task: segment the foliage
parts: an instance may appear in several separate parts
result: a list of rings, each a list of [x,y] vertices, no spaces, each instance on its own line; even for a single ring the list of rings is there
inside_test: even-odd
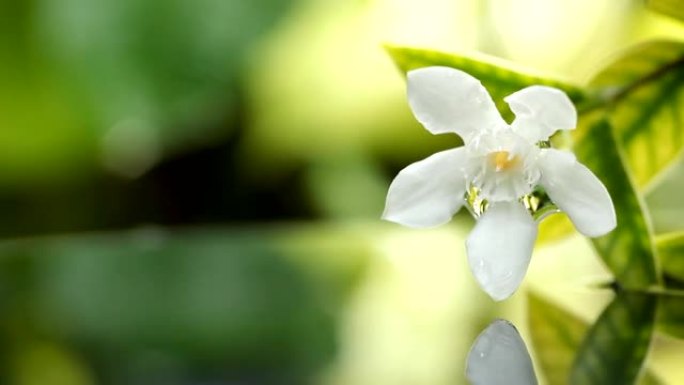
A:
[[[473,74],[480,79],[496,100],[500,101],[508,94],[528,85],[543,84],[556,86],[567,91],[579,106],[581,114],[574,147],[579,158],[603,180],[613,197],[618,215],[619,226],[614,232],[596,241],[599,254],[623,286],[648,286],[659,281],[648,216],[639,194],[635,191],[631,168],[627,162],[634,153],[624,153],[624,143],[614,139],[619,131],[613,129],[611,124],[614,119],[619,123],[628,120],[634,125],[642,127],[644,122],[656,121],[659,109],[641,113],[628,119],[624,118],[627,113],[622,109],[617,111],[616,107],[626,105],[625,109],[642,110],[629,98],[642,87],[636,81],[647,83],[638,75],[644,73],[653,77],[648,69],[655,67],[658,71],[666,73],[672,68],[679,68],[666,60],[657,65],[639,67],[643,72],[613,80],[612,72],[624,73],[621,70],[610,71],[618,65],[610,67],[598,76],[596,81],[583,92],[578,88],[555,80],[522,74],[498,64],[488,63],[465,57],[409,48],[390,47],[390,54],[402,71],[429,65],[449,65]],[[628,137],[630,141],[649,141],[649,136],[637,138]],[[624,87],[616,94],[615,84],[620,84]],[[499,104],[500,109],[505,113],[505,109]],[[678,151],[682,148],[675,145]]]
[[[52,373],[51,368],[69,355],[72,366],[81,367],[95,363],[94,375],[106,379],[106,383],[149,383],[149,378],[162,378],[181,370],[188,382],[254,382],[267,384],[302,383],[333,358],[334,350],[334,319],[327,306],[342,299],[357,269],[353,262],[364,249],[363,245],[356,246],[319,234],[319,242],[327,243],[329,261],[337,261],[334,270],[324,271],[326,282],[322,284],[314,279],[318,273],[309,273],[302,251],[296,264],[290,260],[290,248],[282,241],[283,231],[264,230],[254,231],[232,229],[168,230],[150,228],[131,231],[45,238],[38,240],[0,243],[0,311],[13,316],[0,318],[3,357],[13,357],[9,368],[0,375],[1,383],[28,383],[23,380],[9,381],[15,367],[30,367],[32,372],[21,376],[36,379],[36,373]],[[326,246],[308,248],[317,258],[326,251]],[[63,370],[56,367],[54,376],[63,376]],[[96,364],[116,361],[115,367]],[[41,354],[48,347],[55,354]],[[149,362],[152,353],[159,361]]]
[[[528,294],[528,313],[533,344],[538,354],[544,375],[550,385],[578,384],[595,385],[610,383],[635,383],[649,346],[652,335],[656,305],[656,298],[647,295],[621,292],[602,313],[596,323],[590,326],[580,319],[565,310],[533,293]],[[660,383],[649,371],[645,371],[638,383],[643,385]]]
[[[605,120],[600,120],[589,127],[575,146],[577,157],[592,170],[603,182],[611,195],[617,214],[618,224],[615,230],[599,238],[591,239],[598,253],[615,275],[620,284],[626,287],[645,287],[658,282],[652,239],[644,204],[641,201],[629,177],[628,172],[622,160],[621,152],[616,142],[611,125]]]
[[[531,339],[541,365],[541,370],[550,385],[560,385],[566,383],[575,357],[576,350],[580,345],[588,327],[582,320],[563,310],[537,295],[528,293],[528,314],[531,333]]]
[[[237,101],[235,94],[246,51],[255,39],[264,33],[288,8],[290,1],[263,0],[247,3],[238,0],[162,1],[143,1],[32,0],[19,2],[0,2],[0,13],[4,16],[0,42],[0,103],[3,107],[0,128],[0,185],[20,185],[46,180],[62,181],[96,171],[103,165],[129,176],[137,176],[168,155],[203,146],[231,133],[226,129],[226,120],[232,121]]]
[[[658,237],[657,242],[658,251],[663,271],[667,278],[670,278],[684,283],[684,232],[679,233],[667,234]]]
[[[256,97],[249,77],[252,55],[274,42],[261,40],[289,12],[292,0],[145,0],[31,0],[0,2],[0,107],[0,203],[2,236],[29,235],[24,240],[0,242],[0,350],[1,384],[86,383],[309,383],[336,358],[338,343],[352,333],[335,322],[358,283],[367,257],[364,236],[375,236],[373,252],[386,247],[385,234],[340,233],[333,242],[317,230],[285,248],[282,239],[292,239],[292,224],[280,233],[262,221],[322,218],[338,221],[378,213],[385,180],[408,152],[394,141],[348,122],[349,110],[329,101],[355,99],[360,95],[334,88],[314,88],[339,73],[339,82],[364,82],[375,73],[356,73],[370,63],[349,54],[355,39],[369,37],[356,20],[353,32],[341,28],[363,7],[377,9],[375,2],[353,2],[339,6],[301,4],[294,10],[314,19],[327,10],[344,10],[341,18],[317,21],[313,28],[298,31],[331,55],[291,43],[275,60],[260,60],[267,74],[259,83],[266,88],[279,79],[273,73],[296,80],[290,83],[316,106],[327,105],[318,115],[340,121],[338,133],[360,141],[377,136],[394,159],[380,153],[350,154],[343,142],[330,151],[304,134],[297,136],[277,119],[267,120],[274,133],[273,153],[289,138],[303,138],[319,163],[298,165],[287,175],[256,172],[249,183],[244,163],[257,155],[236,155],[236,148],[255,115],[250,97],[292,116],[295,127],[309,110],[292,109],[275,90]],[[528,85],[543,84],[565,89],[580,110],[580,123],[573,135],[552,138],[554,144],[573,146],[576,154],[607,186],[616,204],[619,226],[613,233],[593,241],[596,252],[615,276],[616,299],[592,325],[532,293],[529,298],[529,323],[541,368],[548,383],[629,383],[642,374],[641,384],[659,384],[647,369],[639,373],[655,331],[684,339],[684,278],[684,233],[654,234],[644,195],[656,188],[671,166],[682,159],[684,140],[684,43],[658,40],[629,48],[582,86],[517,68],[501,60],[395,46],[385,47],[402,72],[431,64],[462,68],[482,80],[506,120],[513,116],[502,98]],[[186,226],[227,221],[239,224],[226,228],[170,229],[154,227],[94,234],[82,232],[154,223]],[[352,113],[358,122],[369,116],[391,115],[391,127],[408,122],[388,103],[383,111],[370,104]],[[574,230],[563,214],[545,219],[543,240],[563,236]],[[684,9],[677,0],[646,0],[648,7],[674,18],[684,19]],[[43,238],[32,237],[52,230],[76,234]],[[316,32],[323,29],[341,40],[325,41]],[[258,222],[256,232],[245,229],[242,221]],[[311,58],[284,65],[281,57]],[[329,127],[316,125],[322,136],[330,136]],[[308,187],[301,187],[307,174],[312,181]],[[382,26],[366,21],[376,33]],[[325,98],[336,92],[340,99]]]
[[[387,51],[401,71],[405,73],[413,69],[429,66],[444,66],[456,68],[466,71],[481,81],[492,97],[503,116],[510,119],[512,116],[508,106],[504,101],[504,97],[527,86],[541,84],[563,89],[575,102],[581,102],[585,97],[583,91],[579,88],[567,83],[530,74],[522,73],[491,62],[479,60],[463,56],[453,55],[436,51],[422,49],[387,46]]]
[[[634,383],[640,371],[649,347],[653,332],[655,318],[656,302],[643,293],[637,293],[619,292],[613,301],[603,312],[598,319],[591,327],[578,350],[570,375],[570,383],[577,384],[595,384],[618,383],[625,384]]]
[[[579,320],[535,296],[529,298],[529,314],[535,346],[543,351],[546,346],[563,347],[555,353],[542,352],[540,359],[548,380],[553,384],[573,383],[582,384],[633,383],[648,351],[654,328],[674,336],[682,337],[681,297],[673,296],[663,285],[674,280],[683,281],[684,242],[680,233],[655,240],[648,209],[643,202],[644,187],[656,184],[659,176],[676,160],[680,158],[684,144],[684,44],[670,41],[658,41],[640,45],[628,50],[598,73],[585,87],[569,85],[562,82],[517,71],[503,63],[413,48],[388,47],[390,54],[401,71],[433,65],[449,66],[463,70],[480,79],[493,97],[503,115],[510,118],[510,112],[501,101],[507,95],[523,87],[535,84],[551,85],[565,90],[577,105],[580,116],[578,126],[572,136],[572,147],[579,160],[586,165],[603,181],[610,193],[617,211],[618,225],[614,231],[593,241],[596,252],[615,276],[616,297],[590,329]],[[548,223],[546,229],[556,237],[571,231],[566,220],[557,220]],[[647,376],[644,383],[658,383],[652,377]],[[655,287],[660,287],[658,297],[650,292]]]
[[[658,303],[657,324],[658,330],[671,336],[684,339],[684,295],[681,293],[665,293],[658,296]]]
[[[646,2],[647,6],[653,10],[680,20],[684,20],[684,10],[680,1],[676,0],[647,0]]]
[[[591,92],[601,95],[603,108],[606,108],[608,118],[613,125],[615,134],[626,154],[625,159],[637,184],[643,187],[681,155],[684,142],[684,131],[681,126],[684,121],[684,44],[670,41],[656,41],[639,45],[624,52],[620,58],[599,72],[588,85]]]

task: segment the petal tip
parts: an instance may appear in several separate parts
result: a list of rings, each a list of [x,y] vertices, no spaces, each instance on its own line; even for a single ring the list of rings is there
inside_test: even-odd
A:
[[[401,225],[410,227],[410,225],[401,220],[399,215],[391,212],[387,206],[381,215],[381,220]]]
[[[597,238],[606,235],[614,230],[617,226],[617,220],[616,215],[614,210],[613,210],[611,219],[602,227],[597,228],[589,230],[580,231],[584,235],[591,238]]]
[[[493,301],[498,302],[504,301],[514,294],[522,283],[522,277],[520,277],[520,281],[513,285],[500,277],[496,277],[487,273],[487,272],[478,270],[478,267],[471,263],[470,266],[471,271],[478,285]],[[469,238],[466,242],[466,255],[470,256],[473,255],[473,248]]]
[[[489,296],[496,302],[500,302],[505,300],[512,296],[515,292],[515,290],[512,292],[508,293],[504,293],[488,292]]]
[[[534,85],[522,89],[504,98],[517,118],[512,124],[520,134],[531,140],[546,140],[558,130],[567,130],[574,129],[577,125],[577,110],[568,95],[562,90],[554,87],[539,85]]]
[[[460,136],[466,141],[482,127],[503,124],[504,122],[489,94],[480,81],[469,74],[455,68],[443,66],[428,66],[407,71],[407,94],[409,106],[415,118],[432,134],[454,133]]]
[[[432,219],[428,222],[424,221],[411,220],[400,213],[392,213],[384,212],[381,216],[381,220],[389,222],[413,229],[427,229],[434,228],[438,227],[447,223],[451,220],[451,217],[444,219],[437,219],[439,220]]]

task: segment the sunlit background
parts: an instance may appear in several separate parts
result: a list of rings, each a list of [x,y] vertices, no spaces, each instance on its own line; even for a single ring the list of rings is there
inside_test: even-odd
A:
[[[475,336],[496,316],[514,321],[530,348],[525,294],[532,291],[591,323],[613,295],[594,287],[611,277],[582,236],[538,243],[525,284],[506,302],[496,305],[477,286],[466,263],[464,243],[473,220],[460,213],[450,225],[433,230],[408,230],[379,220],[389,183],[399,169],[436,151],[459,143],[456,137],[430,135],[413,119],[407,105],[403,78],[383,48],[385,44],[415,46],[509,60],[519,67],[580,85],[625,47],[633,43],[661,37],[684,39],[684,25],[646,10],[642,1],[632,0],[345,0],[6,0],[0,2],[0,334],[0,383],[28,385],[152,384],[210,384],[435,385],[464,383],[465,357]],[[684,229],[684,165],[677,165],[646,196],[657,233]],[[666,383],[682,383],[682,341],[659,336],[646,365]]]

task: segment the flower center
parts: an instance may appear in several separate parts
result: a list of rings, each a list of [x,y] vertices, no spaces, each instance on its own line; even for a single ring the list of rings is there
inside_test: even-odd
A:
[[[506,171],[515,168],[520,165],[521,161],[517,155],[513,156],[507,151],[496,151],[488,154],[488,159],[490,163],[494,168],[496,172]]]

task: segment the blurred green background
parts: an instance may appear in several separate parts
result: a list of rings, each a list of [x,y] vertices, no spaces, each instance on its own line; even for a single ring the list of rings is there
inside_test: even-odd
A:
[[[0,0],[0,349],[0,383],[21,385],[154,384],[462,384],[465,356],[474,337],[496,316],[514,320],[528,342],[525,292],[538,292],[589,323],[611,299],[611,293],[590,287],[611,278],[584,238],[574,235],[537,247],[526,283],[511,300],[496,305],[478,289],[467,268],[463,243],[473,221],[462,213],[450,225],[434,230],[409,231],[379,220],[389,182],[401,168],[440,149],[459,144],[456,137],[432,137],[412,117],[406,103],[404,81],[382,46],[387,43],[503,58],[529,70],[581,85],[627,45],[656,38],[684,39],[684,25],[650,11],[638,0],[423,0],[21,0]],[[649,188],[645,196],[657,234],[684,229],[684,165],[680,162]],[[658,336],[647,365],[664,383],[682,382],[682,340]]]

